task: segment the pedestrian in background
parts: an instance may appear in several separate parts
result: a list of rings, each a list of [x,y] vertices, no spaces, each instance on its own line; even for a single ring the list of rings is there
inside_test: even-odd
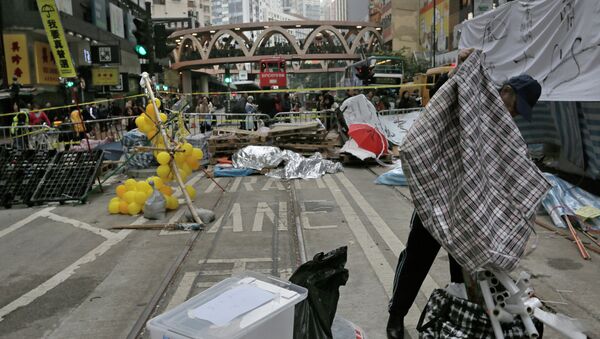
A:
[[[41,110],[38,104],[34,104],[33,108],[35,108],[30,112],[29,113],[29,124],[32,125],[42,125],[44,122],[47,126],[51,127],[51,123],[46,114],[43,110]]]

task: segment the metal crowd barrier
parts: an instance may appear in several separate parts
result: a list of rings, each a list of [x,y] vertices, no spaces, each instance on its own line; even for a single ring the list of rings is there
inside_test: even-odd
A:
[[[383,110],[376,112],[381,116],[394,115],[409,114],[407,113],[419,112],[423,110],[422,106],[417,108],[401,109],[395,109]]]
[[[185,123],[191,134],[203,133],[214,128],[228,127],[249,130],[255,130],[262,125],[267,125],[270,119],[270,118],[267,114],[257,113],[184,113],[183,115]]]
[[[52,149],[51,145],[53,140],[46,133],[52,129],[45,125],[21,125],[19,126],[0,126],[0,144],[1,146],[23,150],[30,149]]]
[[[316,119],[318,119],[326,125],[331,122],[336,118],[335,112],[332,110],[327,110],[323,111],[315,111],[293,112],[281,112],[276,114],[274,119],[278,122],[298,123],[314,121]]]
[[[131,120],[132,127],[135,128],[134,120],[137,116],[124,116],[111,118],[84,121],[85,127],[85,132],[90,140],[103,140],[109,138],[114,141],[120,141],[128,129]],[[54,149],[63,150],[69,145],[78,145],[84,136],[77,132],[80,126],[74,126],[78,123],[67,122],[62,124],[58,127],[47,132],[47,134],[53,136],[55,141],[52,145]]]

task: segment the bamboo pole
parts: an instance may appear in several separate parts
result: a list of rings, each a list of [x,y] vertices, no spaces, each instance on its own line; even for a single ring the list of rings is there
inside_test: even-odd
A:
[[[171,170],[175,174],[176,180],[180,188],[187,206],[195,222],[202,226],[203,224],[193,205],[180,174],[174,157],[175,151],[170,143],[160,118],[160,113],[156,102],[148,72],[142,72],[142,78],[154,109],[155,120],[160,134],[163,140],[165,147],[168,148],[171,158],[170,164]]]

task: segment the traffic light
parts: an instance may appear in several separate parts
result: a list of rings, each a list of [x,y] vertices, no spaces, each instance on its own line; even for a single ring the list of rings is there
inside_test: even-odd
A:
[[[150,30],[150,26],[147,20],[143,20],[139,18],[134,18],[133,22],[134,22],[135,27],[133,31],[133,34],[136,39],[136,43],[135,50],[137,54],[141,57],[145,57],[149,54],[152,44],[152,35]]]
[[[226,68],[225,67],[224,83],[230,84],[232,81],[231,74],[228,64]]]
[[[364,83],[362,84],[366,86],[374,82],[373,80],[374,76],[373,70],[370,66],[366,65],[364,65],[356,67],[356,76]]]
[[[177,45],[171,41],[168,41],[168,37],[171,32],[166,29],[165,25],[161,24],[154,25],[154,34],[155,52],[157,58],[166,58]]]
[[[66,80],[65,83],[65,87],[67,88],[71,88],[75,86],[75,82],[72,80]]]

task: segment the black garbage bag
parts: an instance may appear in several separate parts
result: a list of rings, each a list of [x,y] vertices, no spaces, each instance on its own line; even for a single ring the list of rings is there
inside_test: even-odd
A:
[[[327,253],[322,252],[315,255],[313,259],[300,266],[289,279],[292,283],[308,288],[308,298],[295,306],[294,339],[319,339],[332,338],[332,324],[336,313],[339,296],[339,287],[345,285],[349,276],[348,270],[344,268],[347,260],[347,247],[344,246]]]

